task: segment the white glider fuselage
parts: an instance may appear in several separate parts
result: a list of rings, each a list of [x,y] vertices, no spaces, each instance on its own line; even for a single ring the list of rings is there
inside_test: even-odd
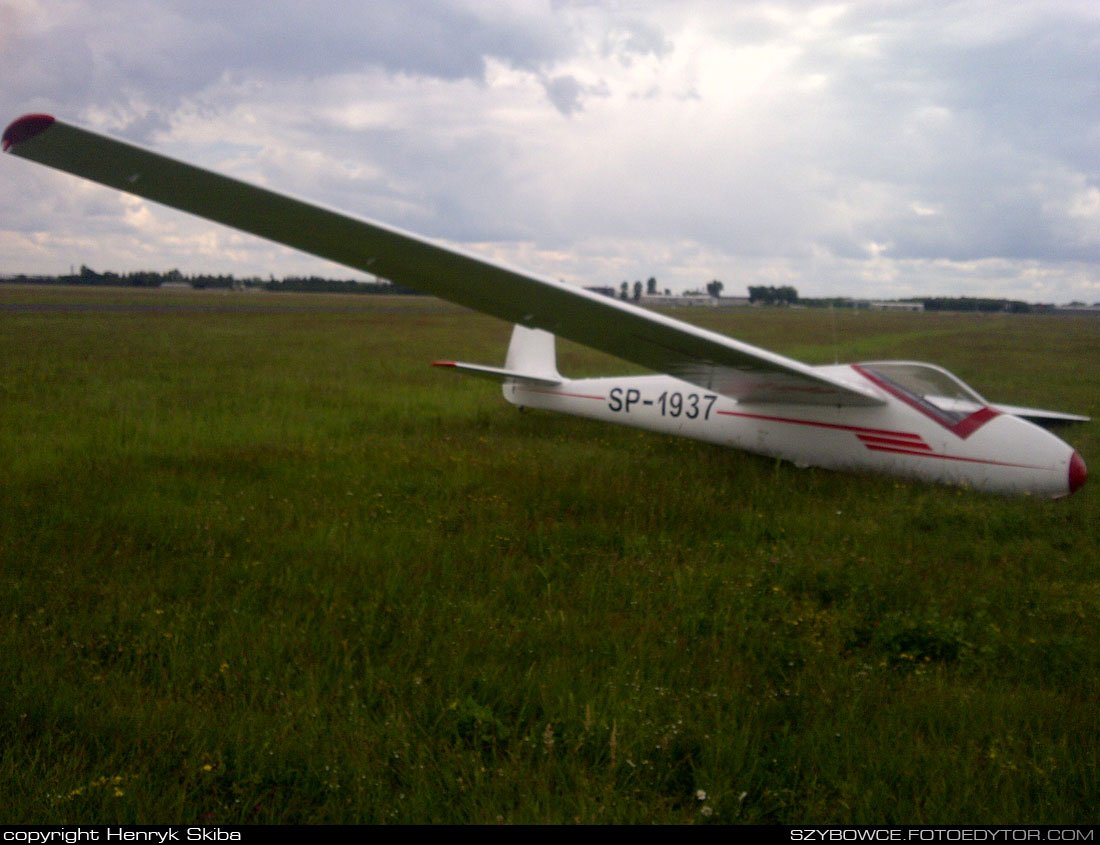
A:
[[[883,474],[929,482],[953,484],[990,493],[1060,497],[1071,493],[1084,482],[1085,466],[1074,450],[1052,433],[1026,420],[986,408],[971,414],[972,424],[950,428],[928,414],[881,389],[884,404],[870,407],[742,403],[669,376],[656,375],[564,380],[554,386],[507,379],[502,386],[505,399],[517,406],[550,410],[736,448],[808,466],[844,471]],[[858,367],[843,365],[819,368],[841,378],[859,377]]]

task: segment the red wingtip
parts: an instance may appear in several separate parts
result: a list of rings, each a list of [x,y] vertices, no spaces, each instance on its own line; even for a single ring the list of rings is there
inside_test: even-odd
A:
[[[9,125],[4,132],[0,144],[5,152],[15,145],[27,140],[39,134],[49,128],[56,121],[52,116],[44,114],[30,114],[19,118]]]
[[[431,365],[438,367],[454,367],[456,362],[452,361],[439,360],[441,361],[433,361]]]
[[[1084,485],[1087,479],[1087,469],[1084,461],[1078,453],[1074,451],[1069,464],[1068,480],[1069,490],[1071,494]]]

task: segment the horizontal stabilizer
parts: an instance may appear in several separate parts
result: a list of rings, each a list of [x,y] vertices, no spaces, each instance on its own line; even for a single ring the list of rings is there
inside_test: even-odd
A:
[[[508,369],[462,362],[444,361],[436,361],[431,365],[441,367],[447,367],[473,375],[500,381],[508,379],[549,386],[561,384],[561,379],[555,379],[539,376],[530,375]]]

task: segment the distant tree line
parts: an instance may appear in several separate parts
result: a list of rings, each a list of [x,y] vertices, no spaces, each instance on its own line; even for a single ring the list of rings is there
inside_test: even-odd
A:
[[[1032,310],[1032,306],[1028,303],[1022,301],[1002,299],[958,297],[936,297],[930,298],[904,300],[915,302],[923,302],[925,310],[938,311],[964,311],[1028,313]]]
[[[254,288],[279,292],[318,292],[419,295],[419,291],[386,282],[361,282],[353,280],[333,280],[314,276],[308,277],[290,276],[277,281],[273,276],[266,281],[257,277],[237,278],[231,274],[221,275],[202,274],[186,275],[175,269],[164,272],[142,271],[120,274],[108,271],[100,273],[82,264],[78,273],[56,276],[42,276],[21,274],[3,278],[6,282],[38,284],[139,287],[159,287],[166,284],[190,286],[197,289],[237,289]]]
[[[316,277],[287,277],[280,281],[272,279],[260,285],[266,290],[280,292],[356,293],[374,294],[421,295],[420,291],[387,282],[361,282],[353,280],[333,280]]]
[[[265,280],[257,277],[237,278],[232,275],[183,274],[177,268],[164,272],[142,270],[123,274],[108,271],[100,273],[82,264],[78,272],[66,275],[52,276],[19,274],[0,278],[8,283],[141,287],[159,287],[166,284],[187,285],[199,289],[243,289],[254,288],[277,292],[345,293],[419,295],[419,291],[384,281],[371,282],[292,276],[277,280],[272,276]],[[896,301],[920,303],[929,311],[998,312],[1023,313],[1048,311],[1055,306],[1005,299],[965,297],[913,297]],[[791,286],[751,286],[747,287],[751,304],[856,308],[865,307],[868,303],[846,297],[800,298],[797,289]],[[610,287],[594,287],[590,290],[627,300],[640,301],[644,289],[646,295],[653,296],[659,293],[657,280],[651,276],[645,283],[623,281],[617,291]],[[705,294],[718,298],[726,286],[716,278],[705,286]],[[685,296],[703,296],[704,290],[683,291]],[[666,296],[671,292],[666,288],[663,292]]]
[[[1005,299],[958,297],[913,297],[894,301],[905,303],[921,303],[926,311],[951,311],[995,313],[1005,312],[1016,313],[1040,312],[1053,309],[1054,305],[1031,304],[1022,301]],[[828,297],[826,298],[805,298],[799,300],[799,304],[809,307],[833,308],[851,308],[855,309],[869,307],[869,302],[865,300],[856,300],[849,297]]]
[[[123,274],[111,272],[99,273],[82,264],[78,273],[57,276],[33,275],[21,274],[5,277],[4,281],[11,283],[74,285],[90,285],[140,287],[158,287],[167,282],[180,282],[183,278],[177,269],[164,273],[150,271],[139,271]]]

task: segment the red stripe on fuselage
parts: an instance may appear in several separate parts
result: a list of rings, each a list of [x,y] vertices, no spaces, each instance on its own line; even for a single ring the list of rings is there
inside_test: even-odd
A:
[[[891,437],[885,437],[876,435],[856,434],[860,441],[870,448],[877,446],[888,446],[913,449],[920,449],[931,451],[931,447],[926,444],[918,437],[913,440],[907,440]]]
[[[939,453],[925,452],[867,444],[868,450],[886,452],[925,458],[932,458],[951,461],[974,463],[988,465],[1036,470],[1056,471],[1058,468],[1022,464],[961,456],[955,456]]]
[[[553,395],[571,398],[576,398],[602,401],[606,401],[606,396],[580,394],[549,390],[544,390],[529,388],[521,388],[524,392],[528,392],[546,395]]]
[[[718,410],[717,414],[722,415],[816,427],[853,432],[858,434],[877,435],[889,437],[906,438],[919,442],[921,441],[920,435],[908,433],[817,421],[794,418],[790,418],[730,411]]]

